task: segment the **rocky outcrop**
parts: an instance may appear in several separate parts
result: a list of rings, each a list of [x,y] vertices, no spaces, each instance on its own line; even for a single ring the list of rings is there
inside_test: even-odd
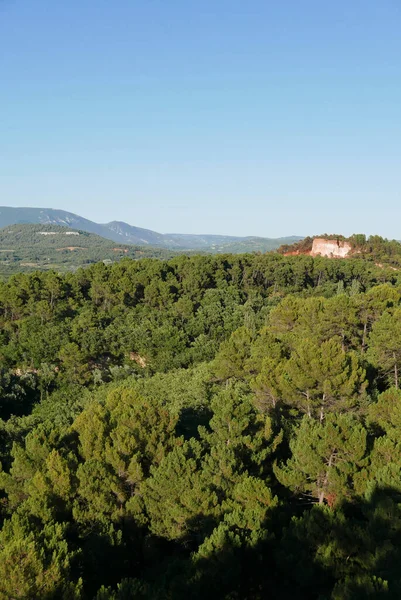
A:
[[[320,238],[315,238],[313,241],[313,245],[310,254],[312,256],[317,256],[319,255],[328,257],[339,258],[343,258],[347,257],[350,253],[352,249],[351,245],[347,242],[338,240],[331,240]]]

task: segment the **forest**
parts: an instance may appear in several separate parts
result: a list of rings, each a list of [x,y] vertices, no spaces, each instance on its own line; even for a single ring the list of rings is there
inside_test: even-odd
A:
[[[19,599],[111,600],[262,599],[354,600],[401,598],[401,273],[388,247],[376,240],[382,262],[365,252],[343,260],[272,253],[261,255],[176,256],[167,260],[127,258],[108,266],[102,262],[61,275],[53,271],[14,274],[0,285],[0,600]]]

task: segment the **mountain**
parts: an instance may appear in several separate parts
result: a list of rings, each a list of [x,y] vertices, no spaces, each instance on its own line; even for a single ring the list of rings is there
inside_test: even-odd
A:
[[[187,250],[211,252],[243,252],[272,250],[283,244],[290,244],[303,238],[296,236],[276,239],[266,238],[217,235],[172,234],[162,234],[146,229],[132,226],[124,222],[115,221],[105,224],[99,224],[69,212],[57,209],[37,208],[0,207],[0,228],[15,224],[44,224],[64,226],[96,234],[119,244],[133,244],[141,246],[151,246],[175,250]]]
[[[50,224],[18,224],[7,226],[0,230],[0,275],[4,276],[23,271],[46,270],[53,269],[59,272],[74,271],[78,268],[102,261],[108,264],[126,257],[137,259],[146,257],[167,259],[177,253],[161,248],[119,244],[89,232]]]
[[[136,227],[120,221],[115,221],[100,226],[106,229],[105,237],[108,237],[113,240],[129,244],[136,244],[169,247],[166,243],[164,235],[150,230]]]
[[[77,215],[63,210],[40,208],[0,207],[0,228],[15,224],[51,224],[69,227],[82,230],[104,236],[104,231],[102,226]]]

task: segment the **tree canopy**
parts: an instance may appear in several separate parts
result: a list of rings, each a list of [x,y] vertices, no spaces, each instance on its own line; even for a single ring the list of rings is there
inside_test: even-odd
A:
[[[100,263],[61,276],[53,271],[15,274],[0,285],[0,599],[161,599],[200,598],[261,600],[266,597],[345,600],[401,597],[401,517],[401,395],[399,377],[401,365],[401,287],[398,272],[358,256],[345,260],[330,260],[318,256],[247,255],[179,256],[166,260],[124,260],[110,266]]]

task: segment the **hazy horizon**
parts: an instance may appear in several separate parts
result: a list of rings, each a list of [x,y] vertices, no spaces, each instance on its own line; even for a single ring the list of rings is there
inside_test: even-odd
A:
[[[158,231],[151,227],[138,225],[137,223],[132,223],[123,219],[111,219],[108,221],[99,221],[94,218],[85,215],[78,212],[76,213],[67,209],[50,206],[16,206],[4,205],[0,207],[0,213],[2,208],[16,208],[27,209],[34,208],[42,210],[61,210],[71,213],[89,220],[101,225],[106,225],[113,221],[125,223],[131,226],[137,227],[166,235],[174,235],[178,234],[183,235],[217,235],[237,237],[260,237],[276,239],[294,237],[317,237],[324,234],[331,235],[341,235],[348,237],[354,234],[365,234],[367,237],[371,235],[378,235],[385,238],[399,240],[396,236],[392,238],[381,234],[378,230],[370,233],[361,230],[357,230],[346,233],[343,231],[338,231],[327,228],[320,231],[310,231],[307,233],[292,233],[288,232],[282,235],[255,235],[251,233],[235,234],[218,231],[213,232],[205,231],[197,231],[193,232],[183,231]]]

